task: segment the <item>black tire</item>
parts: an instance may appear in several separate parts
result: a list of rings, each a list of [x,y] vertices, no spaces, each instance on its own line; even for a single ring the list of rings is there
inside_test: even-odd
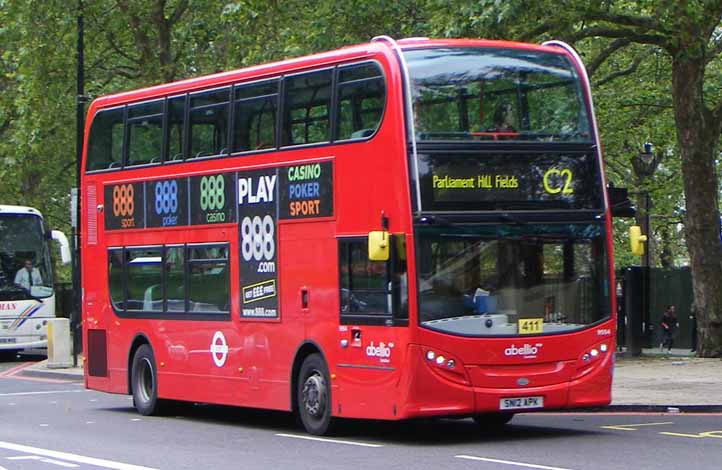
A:
[[[304,361],[298,374],[297,393],[297,410],[300,421],[308,433],[315,435],[327,435],[331,430],[333,420],[331,414],[331,392],[328,369],[320,354],[311,354]]]
[[[7,362],[14,361],[17,357],[19,350],[13,350],[0,350],[0,361]]]
[[[162,408],[161,403],[157,396],[157,375],[156,366],[152,350],[149,345],[144,344],[137,349],[132,361],[131,378],[131,387],[134,406],[141,415],[147,416],[160,414]]]
[[[474,422],[483,430],[491,430],[498,429],[510,422],[514,415],[514,413],[487,413],[483,414],[480,414],[473,417]]]

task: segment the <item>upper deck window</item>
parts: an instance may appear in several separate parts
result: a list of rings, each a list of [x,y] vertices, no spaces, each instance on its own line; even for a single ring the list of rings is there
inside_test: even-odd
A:
[[[365,63],[339,68],[337,91],[338,95],[337,128],[337,140],[351,139],[368,137],[374,133],[380,124],[383,114],[385,94],[385,86],[383,74],[378,64],[374,63]]]
[[[122,160],[122,147],[124,127],[124,108],[116,108],[114,109],[100,111],[95,117],[90,129],[89,142],[86,165],[86,171],[89,171],[120,167]]]
[[[132,106],[128,107],[128,119],[127,123],[128,141],[128,157],[127,166],[130,166],[161,162],[162,133],[163,121],[163,101],[155,101]]]
[[[230,96],[230,88],[223,89],[191,95],[190,102],[190,151],[189,158],[197,158],[216,155],[227,154],[228,123]]]
[[[239,86],[234,89],[234,109],[233,152],[239,152],[275,148],[277,102],[278,98],[278,79],[270,81]]]
[[[330,141],[330,123],[332,68],[319,71],[288,77],[285,82],[285,87],[283,137],[282,145],[301,145],[311,143]]]
[[[591,141],[589,116],[582,93],[579,78],[572,63],[564,55],[519,49],[471,48],[450,47],[404,51],[409,69],[417,139],[421,141],[475,140],[552,141]]]

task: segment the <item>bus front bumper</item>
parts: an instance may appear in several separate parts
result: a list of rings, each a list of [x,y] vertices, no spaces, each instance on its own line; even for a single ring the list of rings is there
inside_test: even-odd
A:
[[[514,413],[605,406],[611,402],[612,369],[614,357],[612,352],[593,364],[578,365],[578,361],[560,361],[554,364],[558,371],[557,375],[546,373],[543,380],[533,375],[533,368],[518,370],[532,373],[520,373],[511,387],[506,377],[499,377],[498,386],[488,380],[480,387],[480,381],[469,374],[469,369],[483,367],[478,365],[464,367],[456,365],[457,370],[453,372],[426,358],[422,347],[411,346],[410,356],[415,358],[404,379],[406,395],[400,418],[444,416],[471,416],[479,414],[501,412]],[[494,370],[495,366],[489,366],[489,370]]]

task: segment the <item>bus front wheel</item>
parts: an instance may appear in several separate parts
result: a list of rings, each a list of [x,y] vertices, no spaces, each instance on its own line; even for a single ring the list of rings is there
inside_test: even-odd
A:
[[[328,433],[332,424],[330,386],[328,369],[320,354],[311,354],[303,362],[298,376],[297,401],[298,415],[306,431],[315,435],[323,435]]]
[[[157,375],[153,352],[149,345],[145,344],[138,348],[133,358],[131,376],[131,387],[134,406],[141,415],[147,416],[157,414],[160,410],[160,401],[157,396]]]

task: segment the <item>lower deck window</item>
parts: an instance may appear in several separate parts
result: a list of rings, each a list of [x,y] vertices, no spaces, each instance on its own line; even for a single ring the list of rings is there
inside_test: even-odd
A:
[[[369,261],[368,256],[368,242],[366,238],[358,239],[345,239],[339,241],[340,305],[341,324],[386,324],[391,325],[408,324],[407,280],[405,249],[402,236],[394,236],[389,261]]]
[[[108,250],[108,274],[110,299],[114,309],[120,313],[145,314],[229,314],[230,296],[228,245],[224,244],[190,245],[112,248]]]

